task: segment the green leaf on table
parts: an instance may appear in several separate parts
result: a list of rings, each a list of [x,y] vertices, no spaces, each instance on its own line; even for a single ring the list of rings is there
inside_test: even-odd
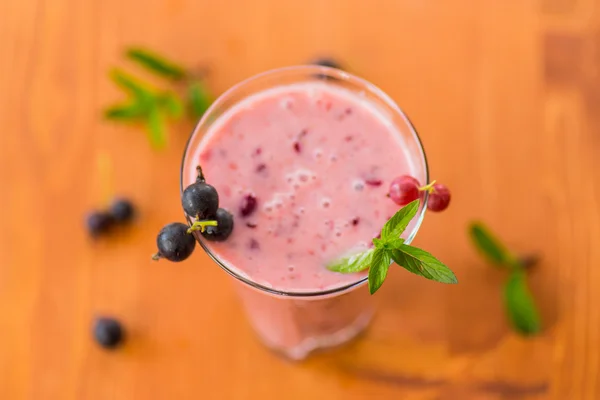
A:
[[[187,92],[189,106],[191,115],[196,118],[201,117],[206,111],[212,103],[212,97],[202,82],[197,80],[191,82],[188,88],[188,94]]]
[[[115,68],[110,71],[109,75],[111,79],[121,88],[135,98],[142,99],[152,98],[155,96],[154,91],[150,86],[140,81],[132,76],[117,68]]]
[[[156,53],[146,49],[136,47],[132,48],[129,48],[126,53],[127,57],[149,70],[163,77],[174,80],[180,80],[186,77],[187,74],[185,68],[161,56]]]
[[[104,111],[104,117],[109,120],[122,121],[138,121],[144,118],[147,114],[147,108],[143,106],[143,104],[139,102],[134,102],[127,104],[117,104],[107,107]]]
[[[504,298],[508,317],[513,327],[520,333],[524,335],[531,335],[539,332],[541,326],[539,313],[536,306],[532,295],[527,285],[525,272],[519,270],[513,270],[504,286]]]
[[[157,98],[158,107],[165,111],[168,116],[174,119],[179,119],[183,116],[184,108],[183,102],[181,100],[175,93],[171,92],[167,92],[160,94]]]
[[[371,249],[348,257],[343,258],[332,263],[327,266],[328,269],[335,272],[346,273],[353,273],[362,271],[366,269],[371,265],[371,261],[374,250],[375,249]]]
[[[424,277],[428,279],[443,283],[454,284],[458,282],[454,273],[444,264],[429,253],[421,249],[403,244],[398,248],[391,252],[392,259],[400,266],[413,273]]]
[[[155,105],[149,109],[148,117],[146,122],[146,126],[148,133],[148,138],[153,147],[159,149],[164,147],[166,143],[166,131],[164,119],[158,107]]]
[[[373,294],[380,288],[384,281],[387,275],[391,260],[390,259],[390,253],[385,250],[380,248],[376,248],[373,253],[372,258],[371,265],[369,269],[368,280],[369,289],[371,294]]]
[[[381,231],[381,238],[384,242],[391,238],[398,238],[404,231],[419,209],[420,201],[418,198],[402,208],[386,222]]]
[[[490,262],[498,266],[510,266],[515,264],[515,258],[508,250],[489,230],[482,222],[475,222],[470,225],[469,230],[470,237],[480,253],[486,257]]]

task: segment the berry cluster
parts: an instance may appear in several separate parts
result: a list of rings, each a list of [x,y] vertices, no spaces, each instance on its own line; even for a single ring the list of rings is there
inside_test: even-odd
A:
[[[429,195],[427,206],[430,211],[441,212],[447,208],[450,202],[451,197],[449,189],[445,185],[434,182],[422,187],[417,179],[408,175],[404,175],[394,179],[390,185],[389,192],[389,197],[400,206],[404,206],[413,201],[419,198],[423,198],[426,191]]]
[[[175,262],[183,261],[189,257],[194,250],[196,242],[192,232],[199,231],[205,239],[212,241],[224,241],[230,236],[234,224],[232,214],[219,206],[219,197],[216,189],[206,182],[200,166],[197,166],[198,175],[195,183],[188,186],[184,191],[181,199],[184,210],[188,216],[196,220],[191,227],[182,223],[171,223],[162,228],[157,237],[158,252],[152,258],[156,260],[163,258]]]
[[[123,198],[115,199],[108,210],[99,210],[93,211],[86,217],[86,224],[89,234],[94,238],[108,234],[116,225],[123,225],[132,221],[135,213],[135,209],[131,201]]]

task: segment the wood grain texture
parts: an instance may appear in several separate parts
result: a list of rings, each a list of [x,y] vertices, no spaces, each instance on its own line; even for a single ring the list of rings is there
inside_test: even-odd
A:
[[[460,0],[449,2],[426,0],[336,0],[270,1],[148,0],[144,1],[8,0],[0,2],[0,180],[3,186],[0,204],[0,399],[304,399],[522,399],[593,400],[600,398],[600,116],[600,11],[596,0]],[[227,277],[199,252],[181,266],[149,262],[156,231],[167,221],[182,219],[178,199],[179,162],[190,125],[182,124],[172,131],[168,150],[153,153],[140,130],[107,124],[99,119],[101,107],[120,98],[105,73],[114,64],[134,69],[119,54],[129,44],[149,45],[189,65],[210,65],[210,84],[217,94],[243,78],[270,68],[300,63],[319,55],[330,55],[344,61],[352,71],[382,87],[407,111],[423,137],[433,175],[453,188],[453,205],[444,215],[429,215],[416,241],[455,269],[461,283],[453,287],[440,286],[395,269],[378,295],[379,316],[363,340],[297,365],[283,361],[259,346],[246,322]],[[483,265],[463,233],[469,220],[483,219],[518,251],[538,251],[544,259],[532,276],[532,287],[541,304],[546,329],[540,337],[525,340],[509,332],[503,315],[500,295],[501,273]],[[136,225],[96,244],[88,240],[81,225],[85,211],[106,201],[105,181],[97,166],[102,157],[110,159],[112,191],[134,198],[141,210]],[[90,341],[90,322],[97,313],[118,315],[126,322],[130,339],[122,351],[107,354]]]

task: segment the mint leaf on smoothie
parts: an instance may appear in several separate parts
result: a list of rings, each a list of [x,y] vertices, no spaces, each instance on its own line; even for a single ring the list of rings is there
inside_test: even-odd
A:
[[[417,199],[402,208],[386,222],[381,231],[381,238],[385,241],[392,238],[398,238],[404,231],[412,219],[416,214],[419,208],[420,201]]]
[[[336,261],[327,266],[329,270],[342,273],[354,273],[370,268],[368,277],[370,293],[375,293],[383,283],[387,275],[391,260],[408,271],[434,281],[453,284],[457,283],[457,279],[454,273],[444,264],[432,255],[424,250],[405,244],[403,239],[399,237],[405,230],[418,211],[421,200],[416,199],[403,207],[385,223],[381,231],[380,238],[373,238],[375,248],[359,254]]]
[[[386,250],[382,248],[376,248],[374,252],[373,252],[371,264],[369,271],[368,280],[370,294],[374,294],[382,285],[387,275],[391,260],[390,257],[390,253]]]
[[[454,284],[458,282],[454,273],[445,265],[428,252],[412,246],[406,245],[402,245],[395,249],[391,253],[392,259],[400,266],[413,273],[424,277],[428,279],[443,283]]]
[[[372,249],[338,260],[331,264],[327,268],[331,271],[343,273],[354,273],[362,271],[368,268],[371,264],[372,256],[375,249]]]

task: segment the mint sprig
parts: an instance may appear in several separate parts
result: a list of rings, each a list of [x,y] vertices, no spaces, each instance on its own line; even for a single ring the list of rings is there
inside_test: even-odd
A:
[[[469,234],[477,250],[491,263],[495,266],[509,270],[510,274],[504,284],[503,293],[506,315],[512,326],[517,332],[525,336],[537,333],[541,330],[541,318],[533,296],[528,287],[526,271],[531,266],[527,264],[531,258],[520,259],[513,253],[481,222],[473,222],[469,227]]]
[[[145,127],[149,141],[154,148],[163,148],[167,142],[167,122],[181,119],[185,112],[195,122],[207,109],[213,100],[199,74],[194,74],[178,64],[152,51],[137,47],[133,47],[126,50],[125,55],[137,64],[155,74],[169,81],[170,87],[164,89],[153,86],[117,68],[112,69],[108,74],[111,79],[127,96],[127,100],[107,107],[104,111],[104,119],[122,123],[136,122]]]
[[[443,283],[457,283],[456,276],[448,267],[429,253],[416,247],[405,244],[403,239],[399,237],[405,230],[410,222],[415,216],[419,209],[420,200],[418,199],[405,206],[386,222],[382,228],[380,238],[373,239],[374,248],[336,261],[326,266],[329,270],[342,273],[354,273],[369,269],[368,281],[370,293],[374,294],[381,286],[385,280],[392,260],[408,271],[426,278]]]

